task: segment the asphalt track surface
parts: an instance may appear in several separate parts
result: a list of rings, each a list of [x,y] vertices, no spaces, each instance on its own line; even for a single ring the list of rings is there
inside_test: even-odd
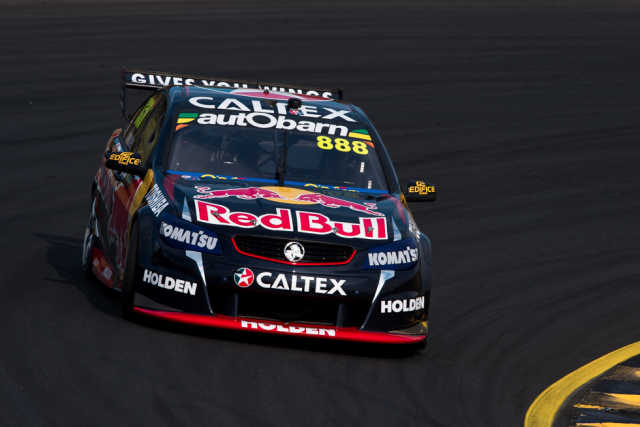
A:
[[[640,4],[636,2],[375,2],[342,2],[303,3],[53,3],[0,4],[0,162],[0,259],[0,424],[45,426],[186,425],[267,426],[521,426],[528,407],[547,386],[590,361],[640,338]],[[121,65],[133,68],[313,85],[342,86],[348,99],[363,107],[379,129],[402,181],[421,178],[438,186],[438,202],[413,206],[419,227],[432,239],[434,268],[428,348],[423,352],[399,353],[373,348],[130,322],[121,319],[118,296],[80,273],[81,245],[93,177],[109,133],[125,124],[118,107]]]

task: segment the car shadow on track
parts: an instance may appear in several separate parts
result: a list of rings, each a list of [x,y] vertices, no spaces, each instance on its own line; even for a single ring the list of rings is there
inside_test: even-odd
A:
[[[396,346],[388,346],[369,344],[344,342],[261,334],[247,332],[229,331],[160,321],[138,316],[134,322],[140,326],[170,333],[256,345],[320,352],[379,358],[409,358],[421,355],[419,351],[412,351]],[[81,266],[82,248],[82,239],[39,233],[33,233],[38,237],[49,244],[46,255],[46,262],[50,264],[67,283],[73,286],[86,295],[88,301],[93,308],[113,317],[122,318],[120,306],[120,293],[107,287],[95,278],[91,279],[84,276]]]
[[[103,284],[96,278],[87,278],[83,273],[81,264],[83,239],[40,233],[34,233],[35,236],[47,242],[51,246],[47,249],[46,256],[46,262],[54,268],[63,280],[63,282],[73,286],[86,295],[88,302],[96,309],[111,316],[117,317],[121,317],[120,302],[120,293],[111,289]]]

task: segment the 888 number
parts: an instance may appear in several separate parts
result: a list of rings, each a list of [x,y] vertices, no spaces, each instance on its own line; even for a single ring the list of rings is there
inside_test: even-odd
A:
[[[334,140],[326,136],[318,136],[317,139],[318,141],[317,146],[322,149],[327,150],[335,149],[339,151],[346,152],[352,151],[358,154],[364,155],[368,154],[367,146],[364,142],[358,141],[353,141],[350,143],[347,139],[337,138]]]

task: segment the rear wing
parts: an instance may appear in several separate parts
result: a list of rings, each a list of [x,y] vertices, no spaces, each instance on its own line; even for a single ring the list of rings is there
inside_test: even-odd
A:
[[[126,88],[132,88],[146,90],[155,90],[167,86],[191,86],[237,88],[248,88],[287,92],[298,94],[311,95],[343,100],[343,88],[326,88],[254,81],[197,76],[152,71],[129,69],[123,66],[121,88],[121,107],[124,117],[129,121],[132,116],[126,113]]]

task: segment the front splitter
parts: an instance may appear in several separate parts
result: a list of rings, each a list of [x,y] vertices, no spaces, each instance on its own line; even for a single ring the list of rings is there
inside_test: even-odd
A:
[[[179,323],[231,330],[257,332],[281,335],[294,335],[315,338],[355,342],[402,345],[416,344],[426,339],[425,335],[408,336],[390,333],[363,331],[359,330],[355,327],[351,328],[343,328],[324,326],[323,327],[305,324],[287,323],[272,321],[265,322],[252,319],[242,319],[220,315],[212,316],[152,310],[134,307],[134,312],[156,319]]]

